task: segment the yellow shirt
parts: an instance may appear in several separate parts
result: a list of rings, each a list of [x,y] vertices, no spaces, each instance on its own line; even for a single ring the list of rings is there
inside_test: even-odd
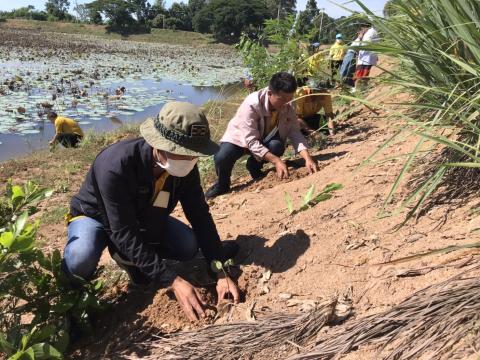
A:
[[[298,117],[303,118],[311,116],[316,114],[322,109],[324,109],[325,114],[333,114],[333,108],[331,95],[320,95],[316,94],[312,96],[309,96],[301,98],[300,97],[314,93],[309,87],[301,87],[297,89],[295,94],[295,98],[300,98],[295,101],[296,111]]]
[[[278,126],[278,110],[277,112],[276,110],[271,112],[271,116],[269,120],[265,125],[265,133],[264,131],[265,136],[268,136],[273,129],[277,126]]]
[[[162,190],[169,175],[170,174],[166,171],[163,171],[155,182],[155,186],[154,193],[152,197],[152,202],[154,202],[161,190]]]
[[[347,49],[343,42],[341,41],[337,41],[332,45],[330,49],[330,58],[335,61],[342,61],[346,53]]]
[[[311,56],[308,60],[307,71],[307,75],[310,77],[315,77],[313,78],[319,77],[322,73],[322,65],[326,64],[326,60],[322,51],[318,51],[318,52]]]
[[[76,121],[72,119],[65,117],[58,116],[55,120],[55,128],[56,134],[77,134],[83,136],[83,132]]]

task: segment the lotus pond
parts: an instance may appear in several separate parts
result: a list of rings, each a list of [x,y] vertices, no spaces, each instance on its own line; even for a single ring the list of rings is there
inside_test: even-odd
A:
[[[211,99],[223,98],[223,86],[237,82],[242,73],[242,66],[234,52],[229,49],[210,47],[185,47],[174,45],[103,39],[91,36],[50,33],[36,33],[31,31],[2,29],[0,36],[0,155],[0,162],[33,150],[46,147],[54,132],[53,126],[46,118],[46,113],[51,110],[77,120],[85,131],[108,131],[124,123],[139,121],[156,114],[164,103],[170,100],[188,101],[200,105]],[[123,93],[119,89],[123,87],[127,90]]]

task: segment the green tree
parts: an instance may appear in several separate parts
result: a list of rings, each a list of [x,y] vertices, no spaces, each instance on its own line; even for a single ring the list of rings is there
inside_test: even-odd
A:
[[[92,13],[96,13],[102,15],[107,21],[107,26],[106,28],[107,32],[116,32],[125,35],[137,32],[144,32],[148,30],[143,24],[139,24],[132,16],[137,10],[133,4],[124,0],[95,0],[87,5]]]
[[[151,6],[147,0],[129,0],[131,9],[134,13],[139,24],[146,24],[146,22],[149,18],[150,10],[151,10]]]
[[[46,12],[42,11],[35,10],[34,6],[30,5],[29,6],[16,9],[11,10],[13,11],[7,12],[2,12],[2,17],[5,18],[23,18],[27,19],[44,21],[47,20],[48,15]]]
[[[280,71],[288,71],[296,76],[302,76],[305,71],[305,62],[306,50],[298,45],[305,41],[305,37],[296,30],[296,24],[294,15],[290,15],[283,19],[269,19],[265,21],[265,26],[258,39],[253,40],[244,34],[236,46],[242,56],[244,63],[249,69],[254,79],[257,86],[262,87],[267,86],[270,79],[273,74]],[[269,51],[263,44],[265,40],[275,45],[276,51],[274,52]]]
[[[193,29],[193,24],[194,20],[193,20],[195,17],[200,11],[207,3],[207,1],[205,0],[189,0],[188,3],[189,12],[192,23],[192,27]]]
[[[165,5],[165,1],[163,0],[155,0],[154,4],[151,6],[149,14],[149,19],[153,20],[154,19],[159,15],[166,15],[168,12]]]
[[[192,20],[188,4],[174,2],[168,11],[168,17],[166,21],[167,26],[174,29],[190,31],[192,30]]]
[[[267,9],[269,14],[268,18],[278,18],[283,19],[289,15],[295,14],[296,4],[296,0],[262,0]]]
[[[86,4],[76,4],[73,10],[77,15],[77,19],[81,22],[85,23],[90,22],[90,12]]]
[[[62,20],[66,18],[68,18],[68,11],[70,4],[69,0],[47,0],[47,1],[45,5],[45,9],[48,14],[60,20]]]
[[[300,12],[298,19],[298,29],[301,34],[307,34],[312,30],[313,26],[313,21],[320,13],[315,0],[308,0],[305,10]]]
[[[232,43],[238,40],[243,31],[249,33],[255,32],[263,26],[263,22],[268,16],[268,11],[263,3],[255,0],[213,0],[201,9],[196,16],[195,27],[202,32],[206,32],[207,28],[213,34],[216,40],[228,43]]]
[[[335,20],[326,13],[322,11],[313,19],[312,23],[313,27],[310,33],[310,37],[312,41],[317,41],[323,44],[327,44],[331,43],[335,40],[335,36],[337,31],[336,23]]]

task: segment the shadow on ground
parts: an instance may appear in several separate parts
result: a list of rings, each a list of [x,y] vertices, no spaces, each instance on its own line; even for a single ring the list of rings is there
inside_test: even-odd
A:
[[[122,359],[134,354],[140,357],[149,355],[150,351],[144,347],[137,347],[135,344],[143,342],[152,339],[152,333],[157,335],[161,333],[160,329],[145,325],[148,319],[139,314],[153,303],[153,298],[158,290],[153,289],[140,289],[130,290],[117,298],[112,306],[94,321],[94,329],[91,335],[74,344],[71,350],[70,359],[86,360],[107,359]]]
[[[266,246],[267,239],[256,235],[242,235],[238,236],[237,241],[240,246],[240,253],[238,257],[238,263],[244,265],[253,264],[262,266],[270,270],[275,273],[281,273],[286,271],[294,266],[301,255],[305,253],[310,246],[310,237],[302,230],[298,230],[294,233],[289,233],[281,236],[270,246]]]

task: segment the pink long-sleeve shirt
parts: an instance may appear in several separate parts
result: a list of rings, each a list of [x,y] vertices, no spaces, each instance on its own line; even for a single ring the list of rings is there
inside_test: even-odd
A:
[[[265,128],[265,124],[271,119],[271,111],[267,93],[269,88],[265,88],[249,95],[243,102],[238,109],[235,115],[230,121],[224,134],[220,142],[228,142],[247,149],[258,159],[262,159],[270,151],[262,144],[262,140],[269,134],[264,134]],[[287,104],[278,112],[278,135],[284,143],[288,137],[297,153],[303,150],[307,149],[307,143],[305,138],[301,132],[299,127],[295,110],[291,104]]]

